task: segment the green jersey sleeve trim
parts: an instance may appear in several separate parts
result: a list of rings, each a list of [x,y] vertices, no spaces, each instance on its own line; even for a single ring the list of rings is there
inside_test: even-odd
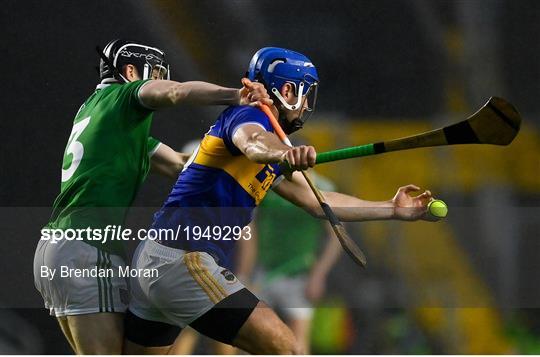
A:
[[[149,157],[152,157],[158,149],[159,147],[162,143],[158,140],[150,136],[149,136],[147,140],[148,154]]]
[[[157,108],[152,107],[146,104],[145,104],[140,95],[140,93],[143,87],[148,84],[151,80],[147,80],[142,83],[137,90],[136,94],[139,104],[143,107],[149,110],[155,111]]]

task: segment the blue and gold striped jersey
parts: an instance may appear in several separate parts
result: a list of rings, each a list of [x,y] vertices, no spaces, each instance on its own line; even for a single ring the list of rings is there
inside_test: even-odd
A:
[[[191,251],[205,251],[211,254],[221,266],[231,269],[231,256],[236,240],[231,236],[226,239],[225,234],[234,227],[243,228],[251,221],[253,210],[261,201],[281,173],[278,164],[260,164],[250,161],[231,141],[236,130],[246,124],[259,125],[267,131],[274,132],[271,124],[265,114],[257,108],[246,106],[230,106],[223,112],[205,136],[185,167],[160,211],[155,214],[152,229],[171,229],[180,233],[173,239],[160,239],[160,244]],[[209,233],[196,239],[200,231]]]

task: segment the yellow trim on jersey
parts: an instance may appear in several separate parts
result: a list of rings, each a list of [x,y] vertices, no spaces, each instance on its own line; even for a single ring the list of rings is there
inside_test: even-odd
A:
[[[198,254],[198,252],[192,252],[184,255],[184,262],[190,274],[197,283],[204,291],[213,303],[216,304],[223,299],[208,283],[200,274],[200,268],[198,269],[195,262],[195,258]]]
[[[209,167],[222,169],[235,179],[238,184],[254,199],[257,206],[263,198],[270,187],[276,176],[271,166],[263,164],[259,164],[251,161],[244,155],[233,156],[228,150],[222,138],[206,134],[194,159],[194,163]],[[261,183],[255,176],[266,167],[266,177]]]

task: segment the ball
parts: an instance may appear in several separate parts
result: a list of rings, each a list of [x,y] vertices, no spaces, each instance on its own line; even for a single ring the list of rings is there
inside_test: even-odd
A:
[[[429,213],[433,216],[438,218],[442,218],[446,217],[448,212],[448,208],[444,201],[436,199],[434,199],[428,203],[427,209]]]

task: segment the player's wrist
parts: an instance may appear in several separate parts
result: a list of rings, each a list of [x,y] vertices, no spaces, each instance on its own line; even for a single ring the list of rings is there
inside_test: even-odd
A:
[[[412,219],[413,208],[411,207],[403,207],[398,205],[394,198],[391,201],[393,206],[392,209],[392,217],[389,219],[405,221],[410,221],[415,220],[417,219]]]
[[[249,100],[247,90],[243,87],[239,89],[235,89],[234,97],[232,105],[245,105],[249,104]]]
[[[235,90],[235,98],[233,99],[233,103],[230,104],[234,105],[241,105],[243,104],[242,99],[242,95],[244,88],[240,88],[240,89]]]
[[[387,219],[391,220],[395,219],[399,219],[399,217],[396,211],[397,206],[393,198],[389,200],[383,201],[379,203],[379,204],[381,219]]]

